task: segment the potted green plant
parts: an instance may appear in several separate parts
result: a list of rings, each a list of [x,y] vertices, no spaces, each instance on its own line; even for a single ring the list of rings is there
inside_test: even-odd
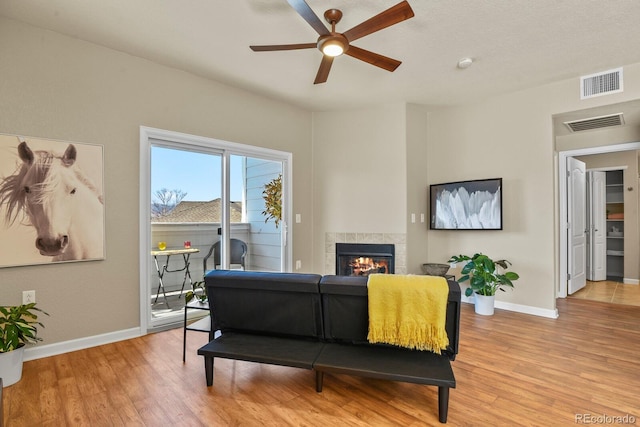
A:
[[[32,344],[42,340],[37,334],[37,326],[45,327],[38,319],[37,311],[47,315],[49,314],[36,307],[36,303],[31,303],[15,306],[0,306],[0,375],[3,379],[4,387],[12,385],[21,379],[25,344],[31,343]]]
[[[494,311],[495,295],[497,290],[504,291],[504,287],[514,287],[512,282],[519,279],[519,275],[512,271],[506,271],[513,264],[505,259],[495,261],[486,255],[480,253],[476,253],[471,257],[464,255],[451,256],[449,263],[465,263],[461,271],[461,276],[457,281],[461,283],[469,280],[469,286],[465,291],[465,295],[468,297],[474,294],[475,300],[475,310],[477,314],[492,315]],[[505,270],[501,272],[498,267]]]
[[[208,298],[206,291],[205,281],[197,281],[192,284],[192,290],[185,292],[185,303],[188,303],[195,298],[201,303],[207,302]]]

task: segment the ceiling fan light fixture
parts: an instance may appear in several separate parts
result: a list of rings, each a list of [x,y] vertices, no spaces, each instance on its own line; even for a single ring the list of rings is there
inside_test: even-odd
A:
[[[319,35],[315,43],[306,43],[254,46],[249,46],[254,52],[280,51],[317,48],[323,56],[313,84],[318,84],[326,82],[335,57],[346,54],[354,58],[391,72],[395,70],[402,62],[364,49],[349,45],[350,43],[363,37],[379,31],[415,16],[407,0],[403,0],[399,3],[375,15],[342,33],[336,32],[336,25],[341,21],[343,14],[339,9],[328,9],[324,14],[324,18],[330,25],[330,29],[325,25],[305,0],[287,0],[289,4]]]
[[[344,49],[342,45],[336,41],[334,41],[325,44],[322,49],[322,52],[326,55],[334,57],[341,55],[344,53]]]
[[[335,34],[325,37],[321,37],[318,43],[318,47],[324,55],[335,57],[342,55],[346,51],[348,47],[348,42],[346,38],[340,34]]]

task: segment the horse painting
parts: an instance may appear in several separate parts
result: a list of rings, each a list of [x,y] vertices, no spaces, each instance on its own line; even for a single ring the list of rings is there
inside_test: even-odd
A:
[[[11,227],[19,218],[19,223],[33,226],[36,232],[35,247],[43,257],[52,257],[51,261],[65,261],[104,258],[104,227],[103,222],[104,212],[102,196],[96,187],[77,166],[77,149],[73,144],[69,144],[63,154],[55,153],[51,150],[32,150],[23,139],[16,149],[21,163],[13,174],[2,179],[0,186],[0,206],[5,208],[5,222]]]

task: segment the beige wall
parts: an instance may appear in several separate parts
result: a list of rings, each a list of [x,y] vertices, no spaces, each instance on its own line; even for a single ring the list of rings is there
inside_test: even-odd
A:
[[[557,136],[555,144],[557,151],[567,151],[599,147],[640,141],[640,126],[625,126],[623,127],[614,127],[575,133],[568,135]]]
[[[625,93],[579,101],[579,78],[563,81],[496,97],[476,105],[446,108],[433,108],[429,118],[429,141],[427,169],[430,183],[482,178],[503,177],[504,231],[464,232],[430,231],[428,237],[428,253],[431,261],[446,260],[451,254],[481,252],[497,258],[505,258],[513,262],[513,269],[522,275],[513,292],[499,293],[497,299],[503,302],[534,307],[543,310],[555,310],[555,290],[558,284],[559,264],[557,185],[557,166],[555,161],[552,117],[556,114],[640,98],[640,64],[624,67]],[[454,158],[455,162],[444,162],[444,158]]]
[[[409,104],[394,104],[361,110],[314,113],[314,179],[316,220],[314,225],[316,272],[334,271],[335,253],[332,239],[343,234],[348,241],[352,233],[362,233],[364,241],[396,244],[396,273],[421,274],[421,263],[428,262],[426,237],[427,229],[427,129],[428,111],[424,106]],[[415,222],[411,223],[411,214],[415,214]],[[421,213],[426,219],[421,223]]]
[[[320,272],[324,271],[325,233],[406,233],[406,190],[407,186],[406,143],[406,109],[404,104],[392,104],[363,110],[313,113],[314,209],[315,213],[314,230],[314,270]]]
[[[497,258],[506,258],[514,263],[514,268],[521,276],[514,291],[498,294],[498,300],[515,308],[550,316],[555,311],[555,297],[559,279],[559,235],[558,224],[556,143],[554,139],[553,116],[563,113],[633,100],[640,98],[640,65],[625,66],[625,93],[584,100],[579,100],[579,80],[575,78],[519,92],[497,96],[475,105],[448,107],[405,106],[405,115],[392,113],[402,111],[393,105],[362,110],[314,113],[314,203],[315,269],[322,271],[324,233],[353,229],[372,232],[383,232],[391,226],[398,232],[406,229],[408,272],[418,272],[420,262],[445,262],[454,254],[481,251]],[[504,230],[480,232],[460,231],[428,231],[428,224],[412,224],[409,219],[414,209],[418,215],[422,204],[426,205],[428,185],[433,183],[495,177],[503,177]],[[358,182],[379,182],[381,175],[396,187],[396,205],[375,204],[369,199],[362,201],[348,199],[346,189],[343,195],[332,195],[332,191],[351,188],[356,174]],[[346,159],[356,153],[367,153],[373,148],[386,146],[391,141],[405,156],[397,157],[392,154],[376,160],[386,165],[385,169],[356,166]],[[626,129],[620,133],[631,139],[635,133]],[[605,144],[605,140],[593,139],[593,146]],[[385,136],[392,126],[397,132]],[[405,192],[400,188],[406,176]]]
[[[616,167],[626,167],[624,171],[624,228],[625,232],[624,247],[624,279],[629,279],[637,281],[640,277],[640,238],[638,210],[639,199],[637,186],[638,178],[638,151],[624,151],[620,152],[575,157],[585,163],[587,169],[609,168]],[[631,187],[631,191],[627,190]]]
[[[408,104],[407,109],[407,148],[406,152],[407,176],[407,274],[422,274],[421,265],[426,262],[430,262],[427,251],[427,233],[429,225],[428,204],[429,200],[428,193],[428,170],[427,166],[428,154],[427,132],[428,122],[428,110],[423,106]],[[416,218],[415,223],[411,222],[411,213],[414,213]],[[424,214],[424,222],[421,221],[421,214]]]
[[[521,93],[497,98],[481,104],[466,107],[438,109],[430,116],[428,170],[430,183],[502,177],[503,181],[503,231],[428,231],[428,255],[433,262],[446,262],[453,254],[466,254],[470,256],[479,251],[495,259],[507,259],[513,263],[513,270],[521,275],[514,292],[499,293],[498,300],[550,310],[555,308],[554,289],[554,202],[553,157],[550,114],[537,103],[527,102],[530,95]],[[441,160],[452,158],[453,162]]]
[[[0,20],[0,132],[104,145],[105,168],[106,234],[106,260],[89,262],[0,269],[0,305],[20,304],[23,290],[35,289],[39,305],[51,314],[42,333],[44,345],[132,328],[139,326],[139,189],[139,125],[147,126],[292,152],[294,179],[293,188],[294,212],[302,214],[303,224],[293,224],[294,257],[311,266],[311,225],[313,220],[311,174],[311,114],[289,106],[128,55],[5,19]]]

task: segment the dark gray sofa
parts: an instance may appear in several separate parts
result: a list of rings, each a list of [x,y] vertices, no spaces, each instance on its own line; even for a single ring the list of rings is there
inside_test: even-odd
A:
[[[198,350],[198,354],[204,356],[207,387],[213,385],[214,361],[216,357],[310,369],[316,371],[316,390],[321,393],[325,372],[351,375],[437,386],[439,391],[439,420],[444,423],[447,418],[449,390],[457,385],[450,363],[458,353],[460,306],[460,289],[456,281],[448,281],[449,287],[446,326],[450,346],[440,355],[429,352],[412,350],[386,345],[367,343],[368,317],[367,279],[363,277],[323,276],[312,274],[278,273],[215,270],[205,276],[211,310],[212,330],[209,343]]]

